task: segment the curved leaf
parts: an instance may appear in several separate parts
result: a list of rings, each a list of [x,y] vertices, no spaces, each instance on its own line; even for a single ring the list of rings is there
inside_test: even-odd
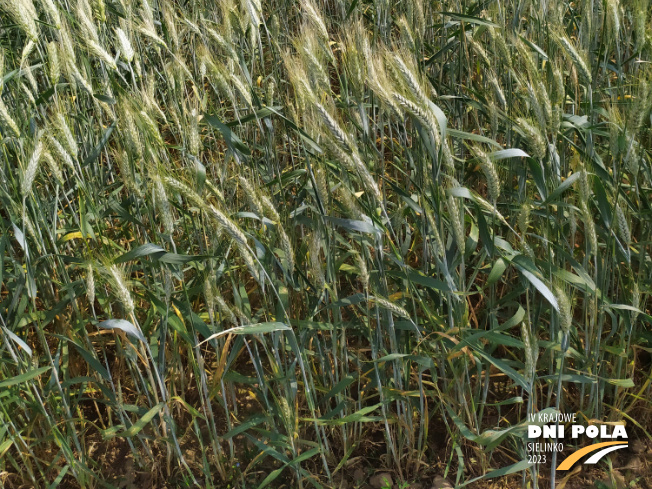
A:
[[[100,328],[109,329],[118,329],[123,331],[127,334],[134,337],[142,342],[146,342],[146,340],[139,328],[138,328],[130,322],[126,320],[122,319],[111,319],[100,322],[97,326]]]

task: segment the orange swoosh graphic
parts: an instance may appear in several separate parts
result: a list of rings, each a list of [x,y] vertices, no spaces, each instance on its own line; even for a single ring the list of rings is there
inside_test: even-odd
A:
[[[605,447],[616,445],[626,445],[626,442],[618,441],[612,442],[604,442],[591,445],[583,448],[575,452],[569,456],[558,466],[557,470],[567,470],[571,468],[579,459],[586,455],[590,453],[598,450]]]

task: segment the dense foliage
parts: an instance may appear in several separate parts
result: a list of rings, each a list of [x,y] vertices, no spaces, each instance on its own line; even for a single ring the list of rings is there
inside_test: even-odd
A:
[[[550,470],[526,462],[525,415],[548,408],[580,413],[583,420],[626,421],[633,436],[650,436],[651,320],[645,309],[651,286],[652,178],[650,54],[652,47],[649,0],[430,1],[344,0],[0,0],[0,257],[0,485],[127,487],[144,472],[153,485],[222,487],[329,486],[360,455],[393,471],[399,481],[410,481],[434,464],[457,483],[511,472],[531,487]]]

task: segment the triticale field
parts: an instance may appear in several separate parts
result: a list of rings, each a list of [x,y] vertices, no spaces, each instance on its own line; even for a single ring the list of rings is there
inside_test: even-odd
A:
[[[468,488],[652,489],[652,61],[652,5],[643,0],[0,0],[0,486],[8,488],[338,488],[411,489]],[[611,430],[625,426],[629,445],[596,463],[556,469],[575,450],[609,438],[535,439],[564,444],[563,451],[532,452],[531,421],[541,415],[576,414],[575,424]]]

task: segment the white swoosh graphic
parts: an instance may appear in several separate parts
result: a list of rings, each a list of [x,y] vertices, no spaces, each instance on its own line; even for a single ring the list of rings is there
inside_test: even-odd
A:
[[[629,445],[617,445],[615,446],[607,447],[597,452],[584,462],[584,464],[596,464],[602,457],[611,452],[620,449],[625,448]]]

